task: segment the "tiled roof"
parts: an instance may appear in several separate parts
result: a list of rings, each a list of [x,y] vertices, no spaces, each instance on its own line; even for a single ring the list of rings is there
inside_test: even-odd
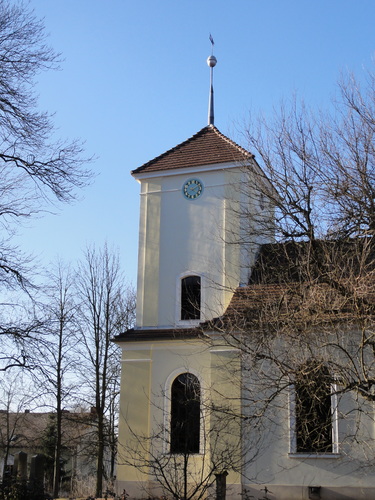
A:
[[[375,321],[375,238],[370,237],[345,240],[316,240],[312,242],[288,242],[261,245],[248,286],[241,286],[236,289],[223,316],[207,321],[192,329],[161,330],[130,330],[115,338],[121,341],[131,341],[200,338],[210,331],[218,331],[223,333],[242,332],[304,330],[308,328],[325,327],[331,328],[333,324],[350,325],[362,318]]]
[[[234,292],[230,302],[223,316],[202,323],[195,329],[178,329],[130,330],[119,336],[115,340],[128,341],[157,340],[185,338],[197,338],[209,331],[232,332],[268,330],[297,329],[329,325],[339,322],[348,324],[360,317],[375,318],[375,239],[371,237],[345,240],[316,240],[312,242],[290,242],[266,244],[261,246],[247,286],[238,287]]]
[[[236,288],[224,315],[202,325],[205,331],[212,329],[224,332],[237,331],[248,331],[280,329],[304,329],[309,327],[329,325],[339,322],[348,324],[361,318],[375,318],[375,244],[372,238],[361,238],[349,240],[337,241],[291,242],[262,245],[260,250],[248,286]]]
[[[285,309],[287,290],[285,285],[271,284],[263,285],[256,285],[244,286],[239,287],[235,290],[230,302],[223,316],[216,318],[201,324],[203,331],[215,330],[227,333],[242,331],[248,329],[250,325],[253,327],[258,324],[262,318],[266,317],[267,321],[271,319],[273,310],[279,313],[281,309]]]
[[[208,125],[190,138],[159,156],[132,171],[132,175],[144,173],[176,169],[180,168],[193,167],[247,160],[253,157],[253,155],[225,136],[214,126]]]
[[[243,315],[246,311],[253,310],[257,310],[267,304],[273,304],[281,302],[287,290],[285,285],[271,284],[254,285],[245,287],[238,287],[235,292],[226,311],[225,315],[233,317],[238,314]]]
[[[268,284],[240,287],[236,290],[228,307],[223,316],[201,325],[204,331],[214,330],[229,334],[233,332],[252,332],[263,331],[274,332],[303,330],[318,326],[322,327],[326,325],[331,326],[335,323],[343,323],[350,324],[356,317],[355,305],[326,284],[312,284],[291,283],[282,285]]]

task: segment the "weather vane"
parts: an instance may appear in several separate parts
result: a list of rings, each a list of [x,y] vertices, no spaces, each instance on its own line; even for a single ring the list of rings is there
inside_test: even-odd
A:
[[[209,39],[210,41],[212,46],[212,50],[211,55],[213,55],[214,40],[211,34],[209,35]]]
[[[208,57],[207,62],[207,63],[210,68],[210,90],[209,97],[208,118],[208,125],[214,125],[214,102],[213,79],[213,69],[215,66],[217,62],[216,58],[213,54],[214,41],[212,36],[210,33],[209,38],[212,48],[211,56]]]

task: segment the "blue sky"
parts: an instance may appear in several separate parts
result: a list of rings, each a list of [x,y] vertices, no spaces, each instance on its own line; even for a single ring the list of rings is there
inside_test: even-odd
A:
[[[40,262],[46,264],[58,257],[72,263],[81,256],[86,245],[107,243],[119,250],[123,268],[129,280],[136,284],[138,228],[139,188],[130,171],[186,139],[206,125],[209,84],[209,70],[205,61],[211,52],[209,33],[213,35],[218,63],[214,75],[215,97],[215,124],[223,133],[240,142],[238,131],[250,111],[270,114],[274,106],[295,92],[313,106],[327,106],[340,72],[349,69],[360,75],[364,67],[371,68],[375,50],[375,4],[374,0],[201,0],[29,0],[38,17],[44,18],[51,45],[65,57],[60,70],[40,75],[37,86],[41,108],[56,113],[55,121],[60,137],[80,138],[85,141],[87,154],[97,156],[92,168],[97,175],[92,184],[80,193],[81,199],[72,205],[61,207],[57,215],[46,215],[21,230],[18,241],[24,249],[35,254]]]

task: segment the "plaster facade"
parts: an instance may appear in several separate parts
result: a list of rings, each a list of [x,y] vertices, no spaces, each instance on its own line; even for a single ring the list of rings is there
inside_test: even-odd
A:
[[[139,254],[137,297],[137,328],[167,328],[188,326],[186,322],[181,321],[179,315],[179,282],[184,275],[196,274],[202,277],[201,322],[223,314],[234,290],[242,280],[246,282],[247,276],[241,276],[241,272],[247,274],[251,262],[252,254],[249,249],[234,243],[234,234],[238,238],[240,231],[240,223],[238,215],[243,195],[241,187],[247,174],[241,165],[221,165],[199,168],[165,174],[150,178],[140,176],[141,192]],[[183,196],[182,189],[185,182],[192,177],[199,179],[205,188],[199,199],[189,200]]]
[[[272,207],[264,205],[257,188],[256,162],[248,157],[245,163],[237,161],[205,164],[202,150],[202,162],[188,167],[142,170],[134,174],[141,187],[136,328],[117,340],[122,349],[121,405],[119,419],[119,444],[117,478],[118,493],[126,492],[130,498],[146,498],[164,495],[152,464],[158,461],[166,468],[174,464],[176,472],[184,457],[172,456],[169,449],[172,382],[182,373],[192,373],[199,380],[201,395],[200,449],[190,457],[186,467],[192,483],[203,474],[213,473],[212,465],[219,456],[227,455],[221,465],[227,472],[227,498],[284,499],[345,499],[361,500],[375,498],[375,484],[365,460],[372,454],[375,440],[374,416],[372,404],[361,419],[350,408],[350,398],[341,398],[335,408],[336,444],[331,454],[300,454],[293,449],[293,406],[287,389],[269,405],[265,427],[254,426],[250,417],[246,419],[246,387],[254,383],[249,374],[251,370],[233,344],[213,331],[205,330],[203,335],[191,335],[191,331],[200,324],[222,316],[227,309],[235,289],[246,284],[260,244],[272,241]],[[200,318],[196,320],[181,320],[181,278],[191,274],[200,276],[202,285]],[[193,177],[203,184],[203,193],[195,199],[185,199],[183,192],[184,183]],[[347,436],[360,435],[369,445],[368,451],[356,449],[356,443]],[[219,417],[226,412],[207,411],[207,407],[225,409],[227,404],[228,415],[241,415],[239,419]],[[264,235],[259,227],[271,227]],[[214,495],[213,489],[206,491],[206,496]],[[352,417],[340,420],[343,413]],[[259,392],[259,401],[265,396]]]

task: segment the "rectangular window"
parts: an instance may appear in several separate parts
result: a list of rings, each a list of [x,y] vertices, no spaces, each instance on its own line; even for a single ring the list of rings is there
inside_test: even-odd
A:
[[[296,433],[296,444],[297,452],[307,453],[311,452],[332,453],[332,418],[331,397],[330,384],[321,383],[317,380],[311,381],[296,384],[295,388]]]
[[[337,453],[337,443],[336,398],[332,396],[332,379],[326,367],[313,363],[307,363],[295,377],[293,394],[291,398],[291,415],[292,433],[291,452],[308,454],[313,453]]]
[[[199,453],[200,441],[200,385],[197,377],[190,373],[183,373],[174,380],[171,390],[171,424],[170,449],[171,453],[180,453],[184,454]]]
[[[186,276],[181,281],[181,320],[195,320],[200,319],[201,300],[201,280],[200,276]]]

